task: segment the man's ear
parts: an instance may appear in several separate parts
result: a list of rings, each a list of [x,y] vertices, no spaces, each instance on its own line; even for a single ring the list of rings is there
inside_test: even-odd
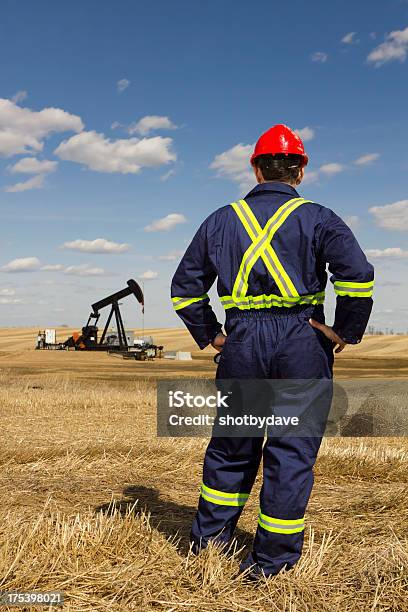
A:
[[[255,165],[252,166],[256,178],[258,183],[260,184],[264,182],[264,179],[261,170]]]
[[[297,185],[300,185],[304,178],[305,172],[305,167],[301,167],[303,168],[300,168],[297,182]]]

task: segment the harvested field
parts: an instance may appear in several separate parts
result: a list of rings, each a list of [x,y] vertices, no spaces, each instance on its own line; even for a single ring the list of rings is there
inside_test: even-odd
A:
[[[260,478],[238,525],[236,548],[227,554],[211,548],[196,559],[188,553],[188,534],[197,501],[205,439],[156,439],[155,434],[155,402],[154,377],[213,376],[212,351],[194,352],[192,362],[133,363],[100,354],[32,350],[37,329],[0,330],[0,401],[2,420],[0,455],[0,590],[60,590],[66,593],[65,609],[75,611],[174,610],[299,612],[402,611],[408,610],[407,472],[408,442],[403,438],[325,439],[316,467],[316,484],[308,510],[304,556],[294,571],[255,586],[236,577],[238,563],[255,532]],[[407,377],[408,368],[408,337],[368,337],[361,346],[348,349],[336,361],[337,377]],[[194,350],[184,330],[145,330],[170,349]],[[61,340],[70,330],[61,330]]]

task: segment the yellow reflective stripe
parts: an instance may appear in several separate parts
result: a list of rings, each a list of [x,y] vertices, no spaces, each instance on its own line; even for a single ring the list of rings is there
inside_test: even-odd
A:
[[[339,296],[360,297],[370,297],[373,295],[373,291],[361,291],[341,290],[335,289],[335,294]]]
[[[188,306],[196,302],[198,302],[209,297],[206,293],[204,295],[197,297],[173,297],[172,299],[174,310],[179,310]]]
[[[335,293],[340,296],[359,297],[371,297],[373,293],[374,281],[363,282],[349,281],[334,281],[334,287]]]
[[[233,293],[234,297],[244,297],[248,289],[248,281],[249,275],[257,260],[261,257],[283,296],[298,296],[298,292],[271,245],[271,241],[275,233],[291,213],[299,206],[310,201],[300,198],[294,198],[282,205],[267,222],[266,226],[262,229],[248,204],[243,200],[232,204],[233,207],[253,242],[248,248],[244,255],[234,284]]]
[[[334,283],[335,287],[341,287],[362,288],[369,288],[374,286],[374,280],[372,281],[365,282],[345,281],[335,281]]]
[[[262,228],[254,214],[252,210],[246,202],[245,200],[240,200],[231,204],[235,211],[237,215],[240,219],[251,239],[253,242],[262,231]],[[252,226],[248,223],[247,219],[248,218],[252,222]],[[242,207],[245,211],[247,217],[242,212]]]
[[[269,224],[278,220],[284,211],[294,203],[300,201],[305,201],[301,198],[296,198],[290,200],[281,206],[273,215],[263,230],[246,202],[242,199],[234,208],[248,233],[253,241],[244,254],[236,280],[234,284],[233,294],[240,297],[245,296],[248,289],[248,279],[250,272],[258,258],[261,256],[269,272],[274,279],[282,295],[298,295],[297,291],[278,258],[270,243],[266,230]],[[254,229],[258,234],[255,241]],[[250,223],[245,219],[246,214],[249,218]],[[241,208],[245,210],[245,215],[243,215]],[[249,226],[252,222],[253,229]]]
[[[276,307],[287,307],[289,308],[298,305],[315,305],[324,303],[325,295],[325,291],[319,293],[295,297],[273,295],[246,296],[242,298],[238,298],[233,296],[220,296],[220,300],[224,308],[225,309],[234,308],[238,308],[242,310],[256,309]]]
[[[209,487],[202,483],[201,488],[201,495],[205,500],[218,505],[237,506],[244,506],[249,496],[249,493],[227,493],[213,489]]]
[[[305,529],[304,522],[304,516],[300,519],[295,519],[291,520],[281,519],[265,515],[260,512],[259,515],[258,523],[262,528],[266,530],[274,533],[285,534],[292,534],[301,532]]]

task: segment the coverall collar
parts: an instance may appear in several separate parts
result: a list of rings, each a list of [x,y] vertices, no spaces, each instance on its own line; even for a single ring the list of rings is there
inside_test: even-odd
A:
[[[287,194],[293,198],[299,197],[299,195],[295,188],[286,183],[274,181],[256,185],[245,197],[246,198],[255,195],[267,192],[277,192]]]

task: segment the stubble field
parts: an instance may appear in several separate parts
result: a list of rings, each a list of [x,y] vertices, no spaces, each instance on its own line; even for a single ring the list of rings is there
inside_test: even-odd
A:
[[[408,471],[408,443],[404,438],[325,439],[315,468],[316,483],[308,511],[304,555],[295,570],[254,586],[236,575],[239,561],[255,532],[260,478],[240,519],[235,548],[226,554],[210,548],[197,558],[189,554],[188,536],[197,501],[206,439],[157,439],[155,431],[155,381],[156,377],[213,376],[212,351],[194,352],[192,362],[159,361],[142,363],[125,361],[105,354],[43,351],[33,351],[37,329],[0,329],[1,472],[0,477],[0,591],[64,591],[66,600],[64,609],[75,611],[175,610],[299,612],[408,611]],[[394,337],[368,337],[360,346],[348,349],[336,361],[336,377],[408,378],[408,336]],[[154,339],[169,349],[195,350],[186,331],[169,329],[153,331]],[[70,330],[61,330],[61,340]]]

